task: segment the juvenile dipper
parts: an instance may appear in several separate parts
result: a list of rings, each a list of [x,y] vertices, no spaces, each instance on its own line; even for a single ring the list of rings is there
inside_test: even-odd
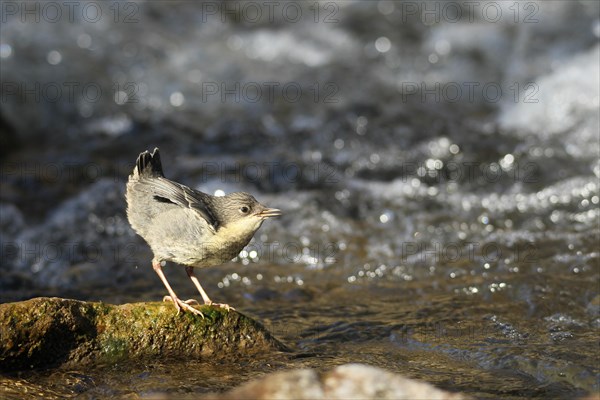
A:
[[[232,259],[246,246],[265,219],[281,215],[280,210],[266,207],[258,202],[252,195],[241,191],[218,197],[201,192],[170,180],[164,177],[158,147],[152,152],[144,151],[139,155],[132,173],[129,177],[126,194],[128,219],[132,227],[149,245],[153,252],[152,266],[169,292],[169,296],[165,296],[164,300],[172,301],[179,313],[181,309],[203,316],[200,311],[191,306],[196,300],[183,301],[178,298],[168,282],[162,270],[166,260],[185,265],[187,274],[201,294],[205,304],[218,306],[230,309],[229,305],[212,302],[194,274],[194,267],[203,268],[221,264]]]

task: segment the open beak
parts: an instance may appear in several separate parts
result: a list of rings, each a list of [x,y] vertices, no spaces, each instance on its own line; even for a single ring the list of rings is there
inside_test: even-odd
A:
[[[282,215],[282,213],[279,209],[271,208],[266,208],[258,214],[259,216],[263,218],[276,217]]]

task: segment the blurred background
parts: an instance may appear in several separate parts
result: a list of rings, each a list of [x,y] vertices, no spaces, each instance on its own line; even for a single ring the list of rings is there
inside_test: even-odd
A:
[[[265,204],[283,209],[285,216],[265,223],[249,246],[230,264],[197,272],[210,297],[255,317],[305,357],[281,362],[280,367],[335,365],[353,361],[364,362],[481,397],[570,397],[598,390],[599,264],[599,201],[600,7],[597,1],[459,2],[429,1],[310,2],[164,1],[44,2],[1,1],[0,6],[0,175],[0,302],[16,301],[37,296],[56,296],[114,303],[161,300],[165,290],[150,266],[151,250],[130,228],[125,215],[124,187],[139,152],[159,146],[166,176],[212,195],[247,190]],[[184,385],[188,393],[222,389],[267,370],[262,364],[214,382],[198,372],[194,381],[173,382],[168,369],[135,379],[126,374],[96,376],[90,394],[99,387],[114,395],[166,390]],[[182,266],[169,265],[165,273],[182,298],[197,295]]]

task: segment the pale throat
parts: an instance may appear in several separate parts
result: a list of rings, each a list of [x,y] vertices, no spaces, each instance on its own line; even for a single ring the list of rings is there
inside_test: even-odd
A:
[[[221,226],[215,236],[220,238],[224,238],[228,241],[237,243],[248,242],[259,228],[264,220],[257,218],[244,218],[228,224]]]

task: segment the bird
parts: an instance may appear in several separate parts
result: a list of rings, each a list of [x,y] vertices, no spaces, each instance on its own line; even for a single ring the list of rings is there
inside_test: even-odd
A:
[[[167,280],[163,270],[167,260],[184,266],[187,274],[199,292],[205,304],[221,307],[229,310],[234,308],[226,304],[214,303],[202,287],[194,272],[194,268],[206,268],[222,264],[233,259],[246,246],[265,220],[282,214],[279,209],[266,207],[249,194],[244,192],[236,192],[221,196],[213,196],[168,179],[164,176],[160,156],[159,149],[155,148],[153,152],[145,151],[139,154],[134,168],[128,179],[126,187],[127,218],[134,231],[146,241],[153,253],[152,266],[169,293],[163,300],[173,302],[178,312],[187,311],[204,317],[201,311],[191,306],[199,303],[195,300],[180,300]]]

